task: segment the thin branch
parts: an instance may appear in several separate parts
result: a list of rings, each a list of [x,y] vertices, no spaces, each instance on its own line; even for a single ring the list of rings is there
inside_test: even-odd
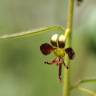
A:
[[[47,27],[41,28],[34,30],[33,30],[22,32],[10,34],[7,34],[0,36],[0,39],[15,38],[18,37],[26,37],[33,36],[41,34],[52,31],[59,30],[60,32],[60,30],[64,32],[64,27],[62,26],[49,26]]]
[[[70,87],[70,90],[74,90],[72,89],[76,88],[82,84],[89,83],[96,83],[96,79],[87,79],[85,80],[81,80],[79,81],[74,85]]]
[[[93,91],[89,89],[78,86],[77,89],[79,89],[79,90],[84,92],[90,95],[91,96],[96,96],[96,92]]]
[[[80,79],[79,84],[88,83],[96,83],[96,79],[87,79],[85,80],[81,80]]]

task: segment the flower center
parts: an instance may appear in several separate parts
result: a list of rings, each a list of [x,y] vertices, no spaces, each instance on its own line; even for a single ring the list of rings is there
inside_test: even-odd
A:
[[[58,57],[64,57],[65,56],[65,52],[64,48],[57,48],[54,50],[54,54]]]

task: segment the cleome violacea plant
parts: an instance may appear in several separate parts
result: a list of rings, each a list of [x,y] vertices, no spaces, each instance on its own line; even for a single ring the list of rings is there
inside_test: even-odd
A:
[[[43,63],[51,65],[53,64],[57,65],[59,70],[58,73],[59,80],[60,80],[64,81],[61,83],[63,86],[63,95],[61,96],[71,96],[71,92],[73,89],[77,89],[81,91],[90,94],[87,96],[96,96],[96,92],[93,91],[87,88],[81,87],[81,85],[87,83],[87,84],[90,83],[94,83],[92,84],[96,83],[96,79],[89,79],[76,81],[78,82],[74,84],[72,83],[71,85],[70,74],[70,59],[71,61],[74,57],[75,53],[73,49],[71,44],[72,40],[73,24],[74,8],[75,0],[67,0],[68,2],[68,14],[67,18],[68,17],[67,21],[66,28],[63,26],[49,26],[42,28],[34,30],[27,31],[18,33],[10,34],[11,35],[7,34],[6,34],[2,36],[0,36],[0,40],[11,38],[15,38],[20,37],[24,38],[29,36],[33,36],[41,34],[48,32],[51,32],[56,30],[57,31],[61,31],[62,33],[61,35],[57,34],[52,35],[51,39],[50,40],[49,39],[50,43],[46,43],[45,41],[45,43],[40,45],[40,49],[43,55],[44,54],[46,56],[52,53],[53,51],[54,55],[54,59],[50,61],[46,61]],[[78,5],[79,5],[85,0],[76,0],[77,4]],[[64,65],[64,76],[61,76],[62,70],[62,65]]]
[[[72,48],[71,47],[67,48],[65,48],[66,40],[65,41],[65,36],[64,35],[60,35],[60,36],[57,34],[55,34],[51,37],[50,44],[49,43],[45,43],[40,46],[40,48],[41,52],[45,55],[49,55],[52,51],[56,57],[50,62],[46,61],[44,63],[51,65],[51,64],[55,64],[59,67],[58,70],[59,68],[58,75],[59,80],[63,79],[62,78],[61,76],[62,70],[62,63],[68,70],[69,68],[69,66],[65,64],[64,59],[65,54],[67,54],[70,60],[72,60],[75,54]]]

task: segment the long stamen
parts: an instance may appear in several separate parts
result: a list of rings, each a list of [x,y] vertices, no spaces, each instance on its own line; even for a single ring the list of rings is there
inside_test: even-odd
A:
[[[63,62],[64,66],[68,69],[69,69],[69,66],[64,63],[66,62]]]
[[[59,64],[59,70],[58,75],[60,82],[62,78],[62,76],[61,78],[62,72],[62,64]]]
[[[46,61],[43,63],[48,64],[54,64],[52,62],[48,62]]]

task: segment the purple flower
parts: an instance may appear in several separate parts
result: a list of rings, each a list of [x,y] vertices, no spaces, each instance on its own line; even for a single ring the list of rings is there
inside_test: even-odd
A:
[[[65,64],[64,59],[65,54],[67,54],[70,60],[72,60],[73,59],[75,54],[72,48],[71,47],[67,48],[65,48],[65,39],[64,35],[57,36],[59,35],[57,34],[55,34],[51,37],[50,44],[49,43],[45,43],[40,46],[40,51],[41,49],[42,54],[47,55],[48,55],[53,52],[56,57],[57,58],[55,58],[51,61],[50,62],[46,61],[43,63],[47,64],[51,64],[49,65],[55,64],[59,67],[58,70],[59,68],[58,75],[60,81],[62,79],[61,75],[62,71],[62,63],[68,70],[69,66]]]

